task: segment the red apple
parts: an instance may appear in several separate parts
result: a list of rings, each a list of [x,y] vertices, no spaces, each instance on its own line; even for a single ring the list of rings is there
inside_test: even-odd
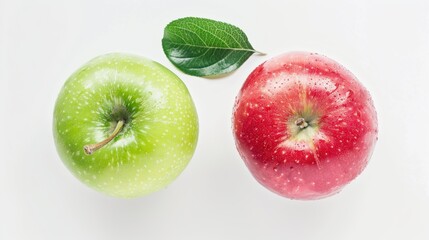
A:
[[[248,77],[237,96],[233,114],[233,127],[237,148],[246,165],[255,178],[264,186],[277,194],[293,199],[317,199],[329,196],[338,192],[361,173],[368,163],[377,139],[377,116],[369,93],[350,72],[336,62],[326,57],[311,53],[298,52],[285,54],[267,61],[256,68]]]

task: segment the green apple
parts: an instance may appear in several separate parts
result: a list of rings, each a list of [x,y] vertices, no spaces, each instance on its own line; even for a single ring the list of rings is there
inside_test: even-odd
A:
[[[127,198],[145,195],[163,188],[173,181],[184,169],[192,157],[196,147],[198,135],[198,118],[193,101],[184,83],[173,73],[159,63],[138,56],[115,53],[95,58],[76,71],[66,82],[57,99],[54,111],[53,126],[53,134],[58,153],[63,162],[74,175],[88,186],[112,196]]]

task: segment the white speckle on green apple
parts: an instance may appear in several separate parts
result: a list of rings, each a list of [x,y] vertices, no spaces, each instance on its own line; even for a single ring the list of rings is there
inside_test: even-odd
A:
[[[66,82],[58,97],[54,112],[53,132],[58,153],[65,164],[76,177],[89,186],[97,190],[113,196],[127,198],[142,196],[163,188],[173,181],[184,169],[192,157],[196,147],[198,135],[198,118],[193,101],[184,83],[173,73],[158,63],[138,56],[115,53],[101,56],[92,60],[76,71]]]

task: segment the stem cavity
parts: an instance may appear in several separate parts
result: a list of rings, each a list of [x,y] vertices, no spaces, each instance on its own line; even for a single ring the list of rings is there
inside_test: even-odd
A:
[[[93,153],[106,145],[116,137],[123,128],[125,121],[123,120],[119,120],[121,121],[118,121],[116,126],[114,130],[111,135],[102,141],[98,143],[86,145],[84,146],[84,150],[85,154],[89,155],[93,154]]]

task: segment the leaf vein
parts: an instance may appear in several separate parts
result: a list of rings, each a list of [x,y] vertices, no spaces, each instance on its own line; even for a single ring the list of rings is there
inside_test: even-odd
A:
[[[196,33],[191,30],[189,30],[189,29],[177,26],[170,26],[184,31],[185,31],[189,32],[193,34],[199,38],[204,45],[207,46],[207,43]],[[184,38],[180,38],[182,39],[186,42],[187,42]]]
[[[230,47],[229,44],[219,37],[211,32],[199,26],[194,23],[188,23],[190,24],[207,33],[211,35],[215,38],[217,39],[225,44],[225,46],[229,48]]]
[[[192,47],[201,48],[217,49],[222,50],[240,51],[253,52],[257,52],[256,50],[248,48],[241,48],[223,47],[209,46],[205,45],[205,46],[190,44],[186,43],[182,43],[174,42],[168,39],[165,41],[169,41],[173,44],[177,44],[176,45]]]

